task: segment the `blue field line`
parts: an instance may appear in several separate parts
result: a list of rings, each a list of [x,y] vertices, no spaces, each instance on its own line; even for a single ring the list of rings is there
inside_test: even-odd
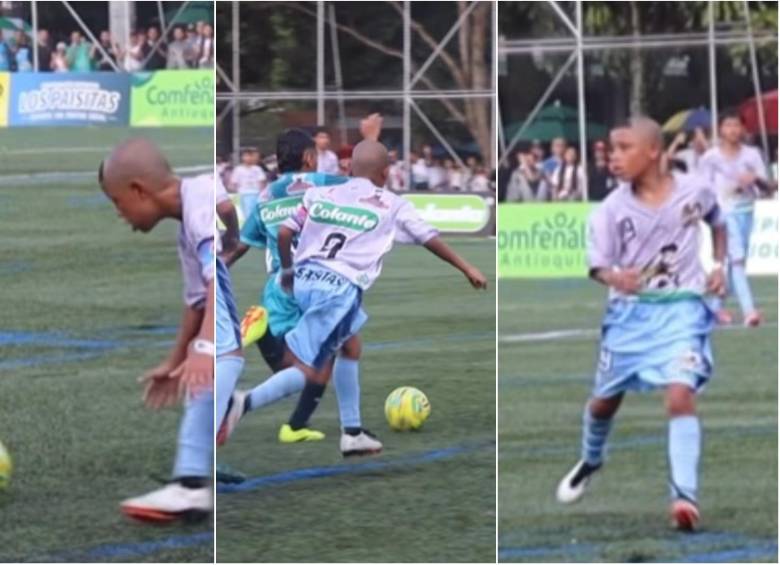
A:
[[[213,531],[194,534],[172,536],[152,541],[102,544],[94,547],[81,550],[71,550],[56,554],[43,556],[34,558],[50,562],[61,562],[98,561],[109,559],[123,559],[128,561],[132,559],[145,556],[166,550],[183,549],[205,545],[213,544]]]
[[[54,332],[1,331],[0,332],[0,345],[31,345],[49,347],[92,349],[108,349],[118,347],[118,342],[114,340],[77,339],[67,337],[62,334]]]
[[[689,554],[671,561],[677,563],[719,563],[746,562],[754,562],[760,559],[771,560],[770,562],[777,562],[778,548],[778,544],[771,542],[764,543],[737,549],[713,551]],[[665,560],[661,561],[657,562],[669,562]]]
[[[470,333],[446,335],[444,336],[426,337],[418,339],[377,342],[369,343],[365,345],[365,349],[371,351],[380,351],[398,349],[408,349],[418,346],[426,347],[444,342],[449,342],[454,343],[472,341],[480,339],[495,338],[495,332],[474,332]]]
[[[376,472],[445,460],[468,453],[495,446],[495,442],[491,441],[473,445],[465,445],[433,450],[414,455],[388,460],[377,460],[359,464],[305,468],[252,478],[238,484],[228,484],[218,483],[217,492],[221,494],[228,494],[256,490],[271,486],[308,480],[326,478],[335,476]]]
[[[777,425],[766,425],[762,426],[743,426],[727,429],[715,429],[705,430],[706,435],[721,438],[740,438],[754,436],[772,435],[777,433]],[[567,446],[552,446],[520,447],[508,449],[504,446],[500,450],[499,457],[509,453],[537,456],[578,454],[579,444],[574,444]],[[609,450],[625,450],[639,448],[651,445],[661,445],[666,443],[667,435],[649,435],[647,436],[637,436],[623,440],[612,441],[609,445]]]

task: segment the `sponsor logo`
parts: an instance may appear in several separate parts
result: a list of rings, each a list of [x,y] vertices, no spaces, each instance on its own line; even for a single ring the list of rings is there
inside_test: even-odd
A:
[[[410,201],[421,218],[441,232],[460,233],[478,233],[486,227],[490,219],[490,203],[485,198],[475,195],[438,195],[408,194],[403,197]]]
[[[355,207],[344,207],[326,202],[315,202],[309,209],[309,219],[319,223],[334,225],[351,229],[357,231],[367,232],[373,230],[379,224],[379,218],[377,214],[369,210]]]
[[[40,113],[64,111],[89,112],[108,116],[117,112],[121,104],[122,96],[119,91],[103,88],[98,82],[86,81],[56,81],[54,82],[42,82],[38,88],[21,92],[19,96],[17,109],[20,115],[31,115]]]
[[[264,224],[268,226],[280,224],[294,214],[303,197],[292,197],[273,200],[262,204],[260,208],[260,217]]]

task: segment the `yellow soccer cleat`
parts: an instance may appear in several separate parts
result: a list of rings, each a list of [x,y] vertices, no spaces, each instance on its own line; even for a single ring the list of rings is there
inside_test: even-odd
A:
[[[302,428],[294,431],[289,424],[285,424],[280,428],[278,438],[280,443],[293,443],[309,441],[319,441],[325,438],[325,434],[319,431],[307,428]]]
[[[241,322],[241,327],[242,349],[261,339],[267,331],[268,325],[268,318],[266,310],[261,306],[250,306]]]

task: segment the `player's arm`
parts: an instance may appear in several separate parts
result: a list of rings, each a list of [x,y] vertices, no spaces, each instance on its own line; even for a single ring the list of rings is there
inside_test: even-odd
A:
[[[727,253],[727,234],[725,222],[715,196],[713,192],[707,191],[709,206],[709,211],[703,218],[706,223],[710,225],[711,231],[714,266],[707,279],[707,291],[712,294],[719,296],[725,296],[727,288],[727,279],[724,266]]]
[[[214,348],[215,338],[214,334],[215,318],[215,282],[213,278],[207,284],[205,306],[202,312],[200,323],[197,327],[195,336],[188,344],[186,358],[171,375],[174,378],[180,378],[180,391],[185,390],[192,394],[213,388],[214,374]]]
[[[450,264],[463,273],[471,285],[476,289],[487,289],[487,280],[480,270],[472,265],[458,254],[437,235],[423,244],[426,249],[444,261]]]
[[[281,226],[278,233],[278,248],[280,259],[281,268],[280,275],[280,283],[283,289],[288,293],[292,293],[294,280],[293,253],[292,247],[295,236],[300,233],[304,226],[308,216],[308,193],[307,193],[295,213],[288,217]]]
[[[240,240],[232,252],[223,255],[223,260],[228,267],[230,267],[247,253],[250,247],[263,248],[267,247],[267,233],[259,215],[259,207],[255,206],[240,231]]]
[[[235,250],[239,243],[239,229],[238,216],[235,207],[231,201],[228,199],[217,204],[216,210],[219,217],[226,229],[222,237],[222,249],[223,257]]]
[[[588,228],[587,257],[589,266],[589,277],[599,283],[615,289],[624,294],[634,294],[639,292],[643,286],[642,281],[641,270],[637,268],[620,268],[616,267],[614,243],[617,239],[616,235],[610,232],[611,221],[609,213],[603,203],[594,212],[589,219]]]

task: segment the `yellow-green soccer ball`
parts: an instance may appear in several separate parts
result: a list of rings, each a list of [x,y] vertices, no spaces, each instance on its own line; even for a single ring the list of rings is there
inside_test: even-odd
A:
[[[431,409],[430,403],[424,393],[414,387],[399,387],[388,396],[385,403],[385,415],[389,425],[392,429],[397,431],[416,430],[420,428],[430,415]]]
[[[12,472],[13,466],[11,457],[4,445],[0,441],[0,490],[7,488],[9,484]]]

